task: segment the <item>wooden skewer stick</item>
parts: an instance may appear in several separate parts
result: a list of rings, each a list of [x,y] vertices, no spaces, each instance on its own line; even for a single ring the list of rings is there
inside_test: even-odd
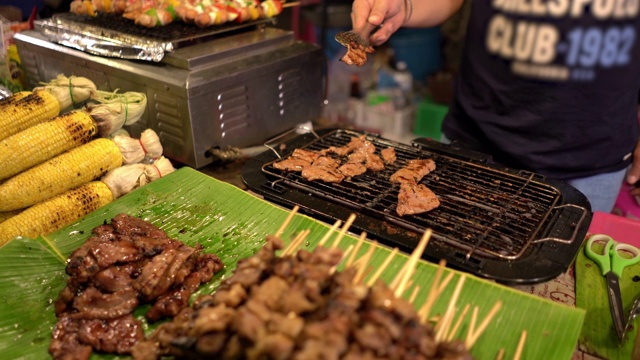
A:
[[[432,283],[428,293],[427,298],[421,307],[418,312],[419,317],[423,323],[427,320],[430,310],[431,305],[435,300],[435,292],[438,288],[440,279],[446,265],[446,259],[441,259]]]
[[[300,206],[296,205],[295,205],[283,223],[275,234],[275,236],[280,237],[295,215],[298,211]]]
[[[417,263],[422,256],[431,236],[432,232],[432,229],[427,229],[423,235],[418,245],[414,250],[409,260],[406,264],[408,267],[403,276],[397,288],[395,288],[394,293],[396,297],[400,297],[405,291],[408,280],[412,277],[416,267]]]
[[[525,330],[524,329],[519,340],[518,346],[517,347],[516,352],[513,359],[515,360],[519,360],[521,356],[524,346],[527,336],[527,331]]]
[[[406,270],[408,269],[407,264],[406,262],[401,269],[398,272],[394,278],[389,285],[389,289],[393,289],[397,288],[400,282],[403,277]]]
[[[455,335],[458,331],[461,325],[463,320],[467,313],[471,305],[467,304],[466,304],[461,313],[458,317],[458,319],[455,324],[453,328],[449,333],[450,334],[446,337],[446,341],[452,341]]]
[[[473,329],[475,328],[477,320],[478,312],[478,306],[474,306],[471,318],[466,337],[464,342],[465,346],[469,344],[472,336],[473,334]],[[466,348],[469,349],[469,347]]]
[[[338,219],[326,234],[325,232],[325,234],[321,240],[319,241],[318,246],[324,246],[325,244],[328,240],[333,232],[340,226],[342,222],[339,220]]]
[[[311,232],[309,229],[305,229],[299,233],[285,250],[282,254],[281,256],[287,256],[285,255],[295,254],[296,251]]]
[[[342,261],[343,260],[348,257],[351,251],[353,251],[354,247],[354,245],[349,245],[349,246],[346,251],[345,250],[342,257]],[[337,265],[335,265],[330,269],[330,273],[332,274],[335,273],[336,270],[339,265],[338,263]]]
[[[337,247],[340,242],[345,235],[348,230],[355,220],[356,219],[356,215],[352,213],[347,220],[336,238],[333,243],[332,247]]]
[[[381,266],[379,267],[371,278],[369,278],[366,285],[369,287],[373,286],[378,279],[382,274],[391,262],[395,256],[399,251],[399,249],[398,248],[394,248],[392,252],[388,255]]]
[[[497,313],[502,306],[502,302],[498,300],[494,305],[488,314],[485,318],[481,323],[477,330],[477,331],[470,326],[469,331],[472,335],[468,344],[466,344],[468,349],[470,349],[488,326],[490,322]]]
[[[505,354],[504,348],[500,348],[496,357],[496,360],[502,360],[504,357],[504,352]]]
[[[448,333],[449,327],[453,317],[458,299],[462,289],[464,283],[466,279],[466,275],[462,274],[459,279],[457,283],[444,315],[443,318],[444,323],[442,324],[440,323],[436,324],[436,340],[441,341],[445,339]]]
[[[377,246],[377,241],[373,241],[370,245],[368,251],[358,260],[362,259],[362,262],[358,266],[356,273],[353,279],[353,283],[356,284],[362,281],[365,276],[365,271],[367,268],[375,250]]]
[[[355,259],[356,256],[365,240],[367,236],[367,232],[362,232],[359,238],[355,248],[354,251],[350,254],[349,258],[346,263],[346,267],[350,267]]]
[[[413,304],[416,298],[418,293],[419,293],[420,287],[421,286],[417,285],[413,288],[413,290],[409,298],[409,303]]]
[[[302,3],[299,1],[295,1],[297,2],[286,2],[282,4],[282,6],[283,8],[294,7],[298,6]]]

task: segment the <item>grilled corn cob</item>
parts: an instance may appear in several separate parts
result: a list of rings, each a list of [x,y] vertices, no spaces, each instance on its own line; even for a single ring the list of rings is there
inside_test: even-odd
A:
[[[100,181],[93,181],[32,206],[5,221],[0,223],[0,247],[17,236],[33,238],[54,232],[113,201],[113,196],[106,184]]]
[[[35,125],[27,129],[5,139],[0,142],[0,180],[6,179],[34,166],[52,158],[66,151],[86,143],[92,139],[97,132],[97,128],[89,114],[83,111],[73,111],[57,117],[50,121]]]
[[[32,93],[10,104],[3,107],[0,113],[0,140],[4,139],[37,124],[41,123],[58,115],[60,111],[60,106],[58,100],[46,91],[40,90]]]
[[[72,149],[10,178],[0,185],[0,211],[9,211],[28,207],[100,177],[109,171],[122,165],[122,156],[116,144],[111,139],[99,138]]]
[[[0,223],[1,223],[16,215],[21,211],[19,210],[13,210],[15,211],[0,212]]]
[[[27,91],[23,91],[21,92],[17,92],[11,95],[0,100],[0,109],[2,109],[6,106],[8,106],[31,94],[31,92]]]

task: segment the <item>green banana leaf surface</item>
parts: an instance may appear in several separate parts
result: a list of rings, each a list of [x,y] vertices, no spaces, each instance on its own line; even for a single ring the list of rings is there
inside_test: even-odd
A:
[[[106,222],[121,212],[147,220],[161,228],[170,236],[191,245],[202,244],[207,252],[217,253],[226,267],[194,295],[213,292],[222,280],[231,274],[238,260],[252,255],[264,244],[266,235],[275,233],[291,212],[265,201],[232,185],[217,180],[190,168],[182,168],[133,192],[94,212],[77,222],[53,234],[35,239],[15,239],[0,249],[0,357],[4,359],[47,359],[51,333],[56,321],[53,304],[66,281],[65,262],[68,255],[89,237],[93,228]],[[499,352],[511,359],[516,352],[521,334],[526,331],[526,338],[520,359],[570,359],[576,347],[585,316],[584,310],[556,303],[467,274],[446,269],[444,276],[453,271],[454,278],[434,305],[431,315],[442,314],[446,309],[460,276],[467,276],[456,306],[460,309],[467,305],[479,307],[478,324],[499,300],[503,305],[470,351],[476,359],[495,359]],[[312,232],[302,247],[312,249],[331,226],[302,214],[296,214],[284,232],[283,238],[287,243],[299,232],[308,229]],[[438,266],[421,260],[413,278],[413,286],[420,286],[414,304],[418,309],[425,301]],[[391,250],[366,241],[359,251],[359,255],[365,254],[369,246],[376,246],[370,265],[374,268],[382,263]],[[408,255],[401,254],[396,256],[381,278],[390,283],[408,259]],[[470,324],[470,310],[457,331],[456,338],[464,339]],[[344,249],[357,242],[357,238],[348,234],[338,245]],[[92,359],[117,359],[117,356],[93,353]],[[150,333],[158,324],[145,324],[145,332]],[[135,314],[142,320],[145,310],[142,306]]]

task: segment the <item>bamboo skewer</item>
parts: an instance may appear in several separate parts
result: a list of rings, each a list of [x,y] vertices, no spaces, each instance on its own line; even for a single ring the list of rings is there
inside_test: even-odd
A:
[[[367,282],[367,286],[370,287],[374,285],[377,280],[382,274],[391,262],[395,256],[399,251],[399,249],[398,248],[394,248],[392,252],[386,257],[383,263],[376,271],[371,278],[369,278]]]
[[[434,292],[438,290],[440,278],[442,277],[443,272],[446,265],[446,260],[442,259],[439,262],[437,270],[429,292],[427,298],[424,303],[419,310],[419,315],[424,315],[420,317],[423,323],[426,319],[430,311],[430,307],[432,303],[435,299]],[[426,315],[421,313],[426,312]]]
[[[364,279],[365,275],[365,270],[366,270],[375,250],[377,246],[377,241],[373,241],[370,246],[368,250],[359,260],[362,260],[357,269],[356,274],[353,279],[353,283],[359,283]]]
[[[436,330],[436,341],[443,341],[447,336],[449,329],[450,324],[453,319],[457,302],[464,283],[466,279],[466,277],[463,273],[460,277],[457,283],[451,298],[449,301],[448,306],[440,322],[439,321],[435,328]]]
[[[514,356],[514,360],[519,360],[521,356],[524,346],[527,336],[527,331],[525,330],[524,329],[519,340],[519,342],[517,346],[516,352]]]
[[[416,285],[413,289],[413,290],[409,298],[409,303],[413,304],[420,290],[420,286],[418,285]]]
[[[418,261],[422,256],[431,236],[432,232],[432,229],[427,229],[423,235],[418,245],[414,250],[409,260],[405,266],[407,266],[407,269],[404,274],[397,288],[394,289],[394,293],[396,297],[400,297],[404,292],[408,281],[413,275],[416,266]]]
[[[504,357],[504,348],[500,348],[496,357],[496,360],[502,360]]]
[[[466,315],[470,307],[470,304],[466,304],[461,313],[458,317],[458,319],[454,326],[449,333],[445,340],[447,341],[451,341],[453,340],[455,335],[458,331],[462,323],[462,322]]]
[[[490,322],[502,306],[502,302],[498,300],[494,305],[485,318],[481,323],[477,330],[470,326],[469,329],[467,339],[465,342],[465,344],[469,350],[470,349],[488,326]],[[478,308],[476,307],[474,310]]]
[[[350,255],[348,260],[346,264],[346,267],[350,267],[353,263],[357,254],[359,251],[367,236],[367,232],[362,232],[359,238],[355,248],[353,252]]]
[[[340,226],[342,222],[339,220],[338,219],[326,234],[325,232],[325,234],[321,240],[319,241],[318,246],[324,246],[325,244],[328,240],[333,232]]]
[[[294,254],[301,244],[307,237],[310,233],[310,229],[307,229],[300,232],[285,249],[282,254],[281,256],[291,255]]]
[[[349,245],[349,247],[343,253],[342,260],[343,260],[348,257],[351,251],[353,251],[354,247],[354,245]],[[330,268],[330,272],[332,275],[336,271],[340,263],[339,263]]]
[[[355,220],[356,219],[356,215],[352,213],[347,220],[336,238],[332,246],[333,247],[337,246],[345,235],[348,230]]]
[[[299,209],[299,205],[295,205],[283,223],[277,231],[276,230],[275,236],[280,238],[286,228],[289,224]]]

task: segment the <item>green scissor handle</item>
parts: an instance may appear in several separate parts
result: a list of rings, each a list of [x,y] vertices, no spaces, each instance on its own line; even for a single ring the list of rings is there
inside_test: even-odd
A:
[[[628,244],[615,242],[610,236],[602,234],[595,234],[589,238],[585,247],[586,255],[595,262],[597,263],[601,270],[603,276],[610,271],[621,278],[624,268],[637,263],[640,261],[640,249]],[[593,244],[597,242],[606,244],[602,252],[594,251]]]

